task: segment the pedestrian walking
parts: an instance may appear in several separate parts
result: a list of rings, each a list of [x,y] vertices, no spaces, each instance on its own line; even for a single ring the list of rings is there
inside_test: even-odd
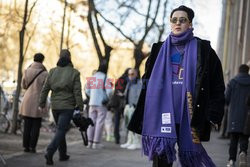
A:
[[[126,104],[124,109],[124,113],[125,125],[127,129],[127,127],[129,122],[135,110],[141,90],[142,85],[141,81],[138,77],[138,72],[136,69],[132,69],[132,67],[128,72],[128,76],[129,80],[125,90],[124,95],[126,100]],[[128,129],[128,133],[126,143],[122,144],[121,147],[122,148],[126,148],[132,150],[138,149],[141,148],[141,144],[140,140],[139,135],[129,130]]]
[[[225,94],[226,102],[229,106],[228,117],[228,126],[227,128],[230,135],[229,160],[227,166],[227,167],[231,167],[235,166],[236,156],[237,158],[238,142],[240,146],[239,155],[239,166],[242,167],[246,167],[247,165],[247,159],[248,141],[250,133],[249,131],[247,132],[244,131],[245,127],[245,125],[250,125],[246,122],[247,120],[248,108],[246,103],[247,99],[250,94],[250,75],[248,74],[249,70],[248,66],[244,64],[242,64],[239,68],[239,73],[233,78],[229,81]]]
[[[150,160],[153,160],[153,167],[171,167],[176,158],[176,154],[175,145],[178,145],[179,160],[181,165],[187,167],[198,167],[205,166],[214,167],[215,165],[200,142],[205,141],[209,141],[211,128],[212,124],[216,129],[221,122],[223,116],[224,100],[224,92],[225,88],[221,63],[215,52],[211,47],[209,41],[203,40],[193,35],[192,21],[194,17],[194,10],[185,6],[180,6],[172,11],[170,17],[171,32],[165,41],[153,44],[151,54],[147,60],[145,72],[143,79],[144,83],[137,106],[129,125],[129,130],[142,134],[142,144],[144,154],[148,156]]]
[[[127,68],[123,74],[118,79],[115,84],[115,89],[113,94],[110,99],[108,106],[112,109],[109,109],[114,112],[114,132],[115,142],[116,144],[120,144],[120,128],[121,118],[123,115],[123,113],[126,101],[124,96],[120,96],[119,94],[123,94],[126,88],[127,83],[128,79],[128,72],[130,68]]]
[[[87,148],[99,149],[104,147],[102,146],[101,140],[103,132],[104,123],[107,112],[107,108],[106,105],[112,92],[112,88],[111,84],[108,80],[106,73],[107,73],[107,67],[104,65],[100,65],[98,70],[97,71],[87,82],[86,93],[89,97],[89,107],[90,105],[89,112],[89,118],[93,119],[94,125],[94,126],[89,127],[87,131],[88,139],[88,144]]]
[[[48,74],[48,73],[44,65],[42,64],[44,60],[44,55],[40,53],[36,53],[34,56],[34,62],[25,70],[24,75],[22,79],[22,88],[26,90],[21,103],[19,114],[24,120],[23,142],[24,152],[30,152],[35,153],[38,140],[39,137],[42,118],[44,116],[43,113],[38,110],[39,104],[39,99],[42,88],[46,78],[47,78]]]
[[[81,90],[80,72],[74,68],[71,59],[71,55],[68,49],[63,49],[60,53],[60,57],[57,63],[57,67],[51,69],[48,76],[41,93],[40,102],[39,107],[43,111],[49,91],[51,91],[51,101],[52,113],[57,126],[56,127],[56,132],[53,138],[47,148],[45,156],[47,165],[53,165],[53,156],[58,148],[59,154],[59,161],[66,161],[71,157],[67,153],[67,147],[66,140],[65,136],[70,124],[73,114],[74,109],[78,107],[81,112],[83,109],[83,102]]]

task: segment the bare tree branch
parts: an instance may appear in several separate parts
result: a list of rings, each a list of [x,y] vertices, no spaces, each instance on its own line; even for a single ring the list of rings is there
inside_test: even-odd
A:
[[[148,22],[150,14],[151,7],[152,1],[153,0],[149,0],[149,3],[146,17],[145,28],[145,32],[146,34],[146,30],[148,27]]]
[[[66,43],[67,49],[71,48],[69,46],[70,37],[71,23],[71,12],[72,12],[70,9],[69,17],[67,21],[68,21],[68,26],[67,24],[68,28],[67,31],[68,29],[67,34]]]
[[[98,43],[97,37],[96,36],[94,27],[92,19],[92,13],[94,9],[93,2],[93,0],[88,0],[89,4],[89,9],[87,18],[89,25],[92,36],[93,37],[94,45],[96,49],[99,60],[103,59],[102,58],[102,53]]]
[[[136,13],[141,16],[146,17],[146,15],[142,13],[139,12],[135,7],[128,5],[124,5],[126,4],[122,5],[121,6],[121,7],[125,7],[130,9],[134,11]]]
[[[39,0],[36,0],[31,7],[29,12],[28,15],[27,19],[26,24],[29,22],[31,15],[32,12],[35,6],[38,1]]]
[[[65,22],[66,12],[67,4],[67,0],[64,0],[64,10],[63,17],[62,28],[61,33],[60,48],[60,52],[62,50],[64,37],[64,32]]]
[[[167,8],[168,0],[165,0],[164,5],[163,15],[162,20],[162,25],[161,25],[159,29],[158,27],[159,31],[159,34],[158,41],[160,41],[165,30],[166,22]]]
[[[157,7],[156,8],[155,15],[153,19],[151,24],[149,25],[151,26],[145,27],[145,31],[144,35],[141,40],[140,39],[139,45],[143,45],[145,39],[148,34],[149,31],[151,30],[155,23],[156,19],[158,15],[159,9],[158,11],[161,1],[162,0],[158,0]]]
[[[30,34],[29,36],[27,32],[28,37],[28,40],[26,45],[25,48],[23,56],[25,57],[26,54],[28,49],[29,45],[30,42],[32,37],[34,36],[37,26],[39,22],[39,18],[37,22],[38,23],[36,23],[32,32],[31,35]]]
[[[123,31],[112,22],[104,17],[98,10],[95,11],[107,22],[113,26],[116,30],[120,32],[122,36],[123,36],[127,39],[134,44],[136,44],[135,41],[126,35],[125,34]]]
[[[107,45],[104,39],[101,29],[101,27],[100,27],[97,15],[96,11],[95,14],[94,14],[97,28],[98,33],[104,46],[108,46]]]

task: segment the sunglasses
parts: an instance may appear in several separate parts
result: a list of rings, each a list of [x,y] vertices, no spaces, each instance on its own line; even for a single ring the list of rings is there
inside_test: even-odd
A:
[[[174,17],[170,19],[170,22],[174,24],[175,24],[179,21],[180,24],[183,24],[187,22],[188,21],[189,21],[186,17],[182,17],[178,18],[176,17]]]
[[[135,73],[130,73],[127,75],[131,76],[136,74]]]

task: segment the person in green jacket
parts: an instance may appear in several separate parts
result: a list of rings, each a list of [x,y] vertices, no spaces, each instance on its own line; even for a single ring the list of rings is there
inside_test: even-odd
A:
[[[42,111],[45,107],[47,97],[50,90],[52,91],[51,96],[51,104],[53,116],[55,121],[57,125],[57,129],[55,135],[48,146],[47,151],[45,155],[47,165],[53,165],[53,156],[58,148],[59,154],[59,161],[67,161],[70,157],[67,153],[67,148],[65,136],[71,120],[73,115],[74,110],[77,106],[81,112],[83,108],[83,102],[82,97],[80,77],[80,72],[73,68],[73,65],[71,61],[71,55],[69,51],[65,49],[63,49],[60,54],[60,57],[57,63],[57,67],[50,70],[46,81],[43,87],[40,98],[39,106]]]

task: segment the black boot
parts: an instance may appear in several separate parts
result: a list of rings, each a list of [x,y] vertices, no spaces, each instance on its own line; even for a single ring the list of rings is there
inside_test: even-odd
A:
[[[36,149],[35,148],[31,148],[30,152],[32,153],[36,153]]]
[[[70,156],[66,154],[62,156],[60,156],[59,160],[61,161],[65,161],[69,160]]]
[[[25,148],[24,151],[25,152],[30,152],[30,149],[29,148]]]
[[[53,165],[53,160],[52,156],[47,153],[45,154],[46,164],[49,165]]]

